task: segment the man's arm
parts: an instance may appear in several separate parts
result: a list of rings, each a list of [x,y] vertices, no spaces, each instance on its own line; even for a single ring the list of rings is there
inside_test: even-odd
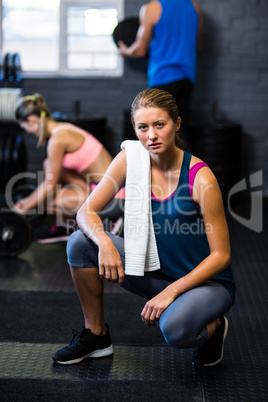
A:
[[[197,49],[199,52],[202,48],[203,32],[203,14],[201,9],[198,3],[194,0],[192,0],[193,5],[195,9],[198,14],[199,18],[198,32],[197,45]]]
[[[138,58],[147,56],[149,46],[153,33],[153,28],[159,19],[161,15],[162,9],[161,4],[157,1],[151,1],[141,7],[139,15],[140,24],[135,41],[133,43],[130,47],[127,47],[123,41],[119,41],[118,44],[120,53],[123,57]]]

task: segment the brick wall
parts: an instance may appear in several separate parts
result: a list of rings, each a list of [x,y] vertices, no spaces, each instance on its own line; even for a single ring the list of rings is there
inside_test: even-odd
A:
[[[200,0],[199,3],[203,10],[205,27],[204,32],[204,43],[203,50],[199,57],[198,64],[197,81],[192,106],[193,110],[205,115],[209,121],[212,102],[217,102],[219,116],[243,125],[243,134],[241,146],[241,176],[246,176],[260,169],[264,169],[264,187],[267,194],[268,186],[267,142],[268,130],[268,116],[267,112],[268,102],[268,48],[266,43],[268,35],[268,0]]]
[[[216,102],[218,109],[218,117],[242,124],[243,132],[241,147],[242,153],[242,177],[264,168],[264,184],[265,190],[268,195],[267,174],[268,92],[268,49],[267,45],[268,29],[268,0],[198,0],[204,14],[204,42],[203,49],[198,58],[197,80],[192,105],[194,119],[202,117],[203,121],[210,122],[212,105]],[[124,77],[117,79],[30,79],[24,80],[23,86],[25,94],[40,92],[45,96],[52,111],[60,111],[68,114],[73,112],[73,101],[78,97],[81,101],[81,110],[85,113],[95,113],[107,117],[108,133],[113,154],[117,154],[123,135],[123,111],[129,107],[133,99],[138,92],[146,87],[146,62],[141,60],[126,60],[125,65]],[[34,147],[34,140],[28,138],[29,160],[29,168],[35,171],[41,163],[43,156],[42,151],[36,151]],[[125,0],[125,17],[138,15],[139,9],[143,2],[139,0]]]

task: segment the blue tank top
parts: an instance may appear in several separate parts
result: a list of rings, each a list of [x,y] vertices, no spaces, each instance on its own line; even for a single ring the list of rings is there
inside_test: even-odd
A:
[[[178,185],[172,196],[162,201],[151,199],[154,229],[161,267],[162,274],[171,279],[176,280],[184,276],[191,271],[210,254],[210,251],[202,215],[190,194],[189,185],[189,168],[192,155],[185,151]],[[211,280],[217,282],[226,288],[230,294],[233,301],[235,297],[235,284],[231,264],[222,272]]]
[[[153,36],[149,45],[148,78],[148,86],[151,87],[167,84],[179,80],[189,78],[193,83],[195,82],[196,66],[197,40],[199,17],[193,5],[191,0],[158,0],[162,6],[162,13],[160,18],[153,30]]]

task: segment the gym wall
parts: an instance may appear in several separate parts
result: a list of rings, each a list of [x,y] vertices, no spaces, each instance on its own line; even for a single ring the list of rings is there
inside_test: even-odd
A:
[[[267,173],[268,169],[267,146],[268,115],[267,111],[268,99],[268,63],[267,44],[268,4],[267,0],[198,0],[204,14],[204,31],[203,50],[199,55],[196,85],[192,105],[194,119],[210,122],[211,118],[212,105],[217,103],[218,117],[243,125],[241,145],[241,179],[258,170],[264,169],[264,188],[268,196],[268,186]],[[107,134],[110,147],[114,155],[119,151],[119,146],[123,137],[124,123],[124,110],[128,109],[133,99],[138,92],[146,88],[146,62],[142,60],[126,60],[123,78],[81,79],[23,79],[23,89],[25,94],[40,92],[45,96],[48,104],[53,112],[58,111],[69,114],[73,114],[73,105],[76,98],[81,99],[81,113],[95,113],[107,117]],[[27,144],[29,156],[29,169],[35,171],[42,167],[43,151],[35,149],[35,140],[27,136]],[[143,0],[125,0],[125,17],[137,16]]]

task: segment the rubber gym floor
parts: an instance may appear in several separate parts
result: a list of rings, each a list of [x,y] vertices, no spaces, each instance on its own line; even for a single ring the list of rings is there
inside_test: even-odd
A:
[[[73,328],[81,330],[83,319],[66,260],[65,243],[42,245],[32,242],[29,248],[17,258],[1,258],[0,263],[0,321],[0,401],[181,401],[259,401],[268,401],[267,338],[268,329],[267,318],[268,251],[267,218],[267,200],[263,202],[263,231],[257,233],[238,222],[236,218],[227,213],[231,239],[233,267],[237,285],[236,303],[228,314],[229,328],[223,361],[216,367],[194,369],[191,364],[192,350],[177,350],[166,345],[158,327],[150,329],[141,324],[140,315],[144,300],[126,292],[116,285],[105,284],[105,317],[110,326],[115,355],[99,359],[89,359],[73,366],[63,366],[53,363],[51,356],[54,352],[71,341]],[[238,209],[239,215],[246,214],[244,219],[248,220],[247,212],[251,207],[247,204],[241,204]]]

